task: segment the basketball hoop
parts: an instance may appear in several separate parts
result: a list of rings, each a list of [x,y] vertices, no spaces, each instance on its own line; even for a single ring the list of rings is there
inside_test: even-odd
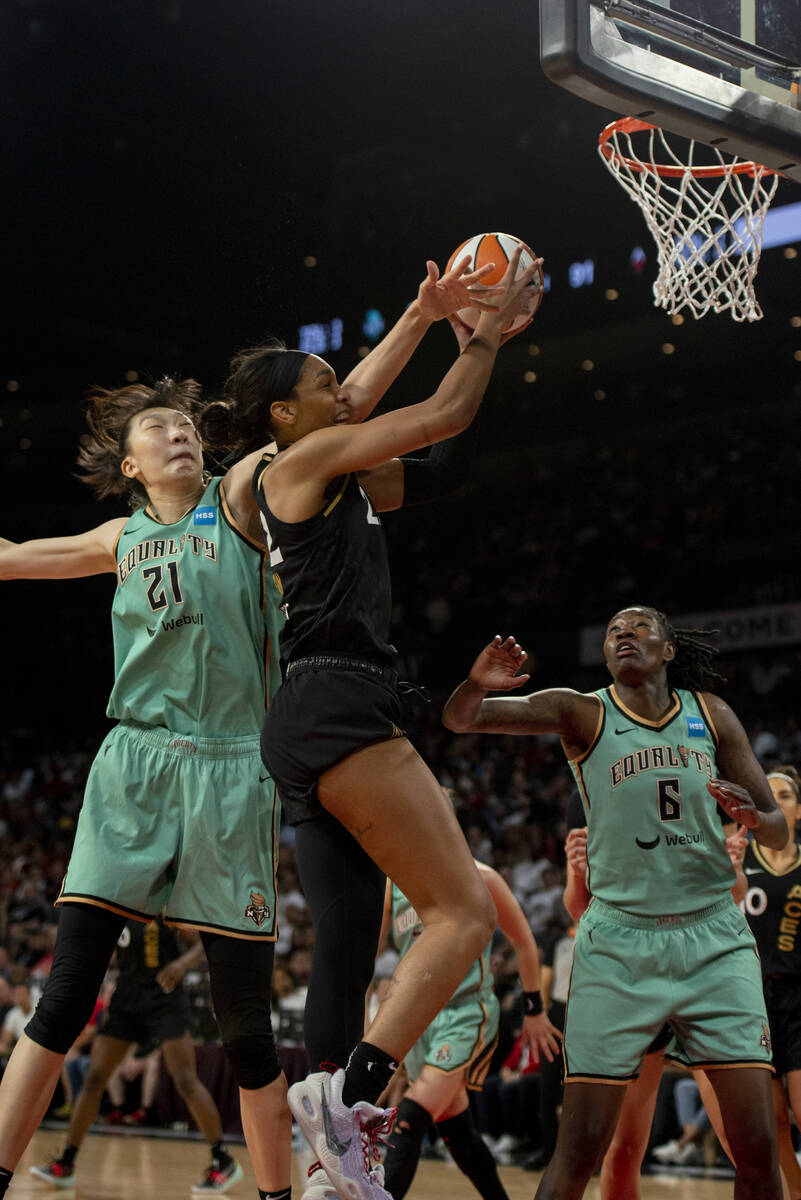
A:
[[[653,286],[654,302],[672,315],[687,306],[698,319],[711,310],[719,313],[728,310],[735,321],[757,321],[763,314],[753,291],[760,257],[764,217],[777,188],[778,174],[756,163],[735,158],[726,160],[719,149],[690,140],[684,160],[669,144],[663,130],[637,118],[625,117],[609,124],[599,135],[599,153],[610,172],[641,209],[657,246],[659,272]],[[712,164],[696,165],[694,160],[699,147],[717,159]],[[638,154],[631,135],[642,134]]]

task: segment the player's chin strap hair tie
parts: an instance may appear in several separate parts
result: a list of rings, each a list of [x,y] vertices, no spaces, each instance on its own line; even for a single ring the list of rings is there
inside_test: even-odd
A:
[[[542,998],[540,990],[534,991],[523,991],[523,1011],[525,1017],[540,1015],[544,1011]]]
[[[785,773],[776,771],[772,771],[767,774],[767,779],[779,779],[786,782],[791,785],[798,799],[801,798],[801,793],[798,785],[794,779]]]

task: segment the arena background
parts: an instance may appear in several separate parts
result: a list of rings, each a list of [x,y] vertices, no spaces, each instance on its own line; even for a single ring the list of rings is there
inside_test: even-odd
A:
[[[3,7],[1,36],[6,118],[2,123],[5,325],[0,420],[3,455],[2,534],[15,540],[78,531],[120,511],[117,504],[98,506],[72,473],[86,387],[180,371],[217,388],[231,351],[270,332],[320,349],[342,377],[374,338],[381,316],[388,326],[413,296],[428,256],[443,264],[458,241],[485,228],[516,232],[545,256],[551,287],[533,326],[502,351],[488,398],[473,489],[463,501],[387,517],[397,601],[395,632],[407,675],[433,686],[436,702],[418,718],[422,728],[436,726],[437,695],[464,675],[474,653],[495,631],[513,631],[533,653],[535,685],[600,686],[603,668],[581,661],[580,632],[627,602],[650,602],[675,614],[760,608],[725,653],[726,695],[747,720],[784,730],[797,712],[801,633],[798,602],[797,412],[801,391],[801,260],[798,239],[765,250],[757,284],[765,320],[744,328],[721,316],[675,324],[650,303],[655,253],[640,214],[606,174],[596,155],[597,133],[611,116],[553,86],[538,68],[536,5],[527,0],[437,6],[418,0],[399,6],[283,0],[127,0],[66,6],[53,0],[18,0]],[[109,606],[113,582],[5,583],[0,591],[4,645],[4,745],[14,759],[58,745],[97,745],[111,676]],[[455,349],[445,325],[433,331],[388,400],[403,404],[432,390]],[[773,207],[799,202],[798,188],[783,182]]]

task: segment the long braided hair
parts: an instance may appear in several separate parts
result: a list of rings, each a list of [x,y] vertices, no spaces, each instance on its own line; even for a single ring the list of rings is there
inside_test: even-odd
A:
[[[649,613],[659,622],[666,638],[674,643],[676,650],[675,658],[667,666],[668,686],[693,691],[703,691],[713,684],[723,684],[727,680],[714,669],[713,662],[720,650],[712,643],[720,631],[674,627],[665,614],[651,606],[643,606],[644,610]]]

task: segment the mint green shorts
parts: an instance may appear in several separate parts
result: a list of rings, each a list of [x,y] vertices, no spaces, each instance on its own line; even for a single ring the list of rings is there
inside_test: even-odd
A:
[[[226,740],[192,738],[163,729],[121,722],[108,733],[90,770],[70,861],[58,902],[81,902],[103,907],[129,917],[148,920],[164,911],[169,924],[271,942],[276,936],[275,874],[277,861],[280,808],[273,783],[261,763],[258,736]]]
[[[709,908],[681,916],[638,917],[594,899],[579,922],[565,1020],[564,1055],[566,1080],[625,1083],[638,1076],[644,1052],[665,1023],[669,1023],[675,1039],[666,1052],[692,1068],[771,1067],[770,1044],[759,960],[754,940],[742,913],[729,896]]]
[[[465,1085],[472,1090],[481,1090],[497,1041],[498,1034],[499,1004],[494,992],[473,994],[458,998],[440,1011],[405,1058],[404,1062],[409,1079],[415,1081],[426,1064],[444,1073],[465,1072]]]

